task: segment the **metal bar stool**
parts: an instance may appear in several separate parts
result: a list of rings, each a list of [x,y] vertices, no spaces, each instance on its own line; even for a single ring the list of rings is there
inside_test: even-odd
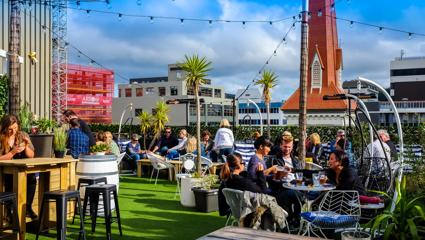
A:
[[[3,227],[3,219],[0,219],[0,236],[9,235],[3,231],[7,230],[12,230],[12,234],[18,234],[20,231],[17,209],[17,203],[16,194],[11,192],[0,192],[0,204],[6,206],[6,217],[9,221],[9,225],[5,227]]]
[[[107,184],[107,178],[105,177],[92,177],[94,178],[86,177],[81,177],[78,179],[77,190],[80,191],[80,187],[88,186],[90,185],[104,183],[102,184]],[[77,210],[77,206],[75,206],[74,213],[73,217],[72,224],[74,224],[75,216],[78,214],[76,210]]]

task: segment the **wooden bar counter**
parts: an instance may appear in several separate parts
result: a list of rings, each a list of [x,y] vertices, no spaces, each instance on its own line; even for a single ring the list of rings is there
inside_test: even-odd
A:
[[[0,160],[0,191],[4,191],[4,175],[9,174],[13,175],[13,190],[17,195],[18,211],[20,230],[19,239],[23,240],[25,239],[26,225],[26,204],[27,182],[27,174],[36,173],[40,173],[38,184],[38,194],[36,194],[34,202],[38,199],[38,207],[41,207],[41,200],[44,192],[55,190],[74,190],[76,185],[75,180],[75,166],[78,159],[46,158],[31,158],[33,159]],[[38,208],[34,209],[38,213]]]

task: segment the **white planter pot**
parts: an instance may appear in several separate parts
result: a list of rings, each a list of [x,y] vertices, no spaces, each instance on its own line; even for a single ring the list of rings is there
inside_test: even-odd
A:
[[[105,155],[105,152],[95,152],[94,155]]]
[[[203,179],[199,178],[191,178],[187,177],[189,178],[182,178],[181,181],[181,186],[180,201],[182,206],[189,207],[194,207],[196,206],[194,193],[193,192],[191,189],[199,182]]]

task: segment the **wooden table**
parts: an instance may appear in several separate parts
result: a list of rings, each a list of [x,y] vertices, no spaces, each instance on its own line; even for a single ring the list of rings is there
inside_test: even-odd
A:
[[[252,239],[268,239],[272,240],[276,239],[283,240],[303,240],[316,239],[318,238],[304,237],[305,236],[292,235],[284,233],[272,232],[260,230],[256,230],[249,228],[229,227],[225,227],[220,229],[199,238],[197,239],[204,240],[221,240],[225,239],[228,240],[233,239],[237,240]]]
[[[4,191],[4,175],[9,174],[13,175],[13,190],[17,195],[17,201],[20,230],[19,239],[25,240],[26,224],[26,205],[27,183],[27,174],[36,173],[41,173],[38,183],[38,197],[36,194],[35,198],[42,199],[43,192],[55,190],[71,190],[75,189],[75,165],[78,160],[74,159],[44,158],[33,158],[31,159],[7,160],[0,160],[0,191]],[[40,206],[42,202],[38,201],[38,205]]]
[[[138,177],[142,177],[142,166],[151,166],[151,163],[149,159],[143,159],[137,161],[137,175]],[[174,165],[174,173],[177,173],[181,171],[182,165],[182,161],[176,160],[170,160],[168,162]],[[210,173],[215,174],[218,168],[220,170],[223,165],[223,163],[213,163],[209,170]],[[175,178],[175,174],[172,173],[172,171],[169,171],[169,180],[171,181],[176,180]]]

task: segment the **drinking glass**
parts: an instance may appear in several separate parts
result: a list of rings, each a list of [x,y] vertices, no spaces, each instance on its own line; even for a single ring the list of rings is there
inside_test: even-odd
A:
[[[298,185],[302,185],[303,179],[303,172],[296,172],[295,176],[296,175],[297,186]]]
[[[319,178],[319,174],[317,173],[313,173],[312,175],[313,181],[313,185],[315,186],[319,186],[320,183]]]
[[[327,177],[324,172],[320,172],[319,175],[320,173],[319,179],[319,183],[322,185],[326,183],[327,179]]]

